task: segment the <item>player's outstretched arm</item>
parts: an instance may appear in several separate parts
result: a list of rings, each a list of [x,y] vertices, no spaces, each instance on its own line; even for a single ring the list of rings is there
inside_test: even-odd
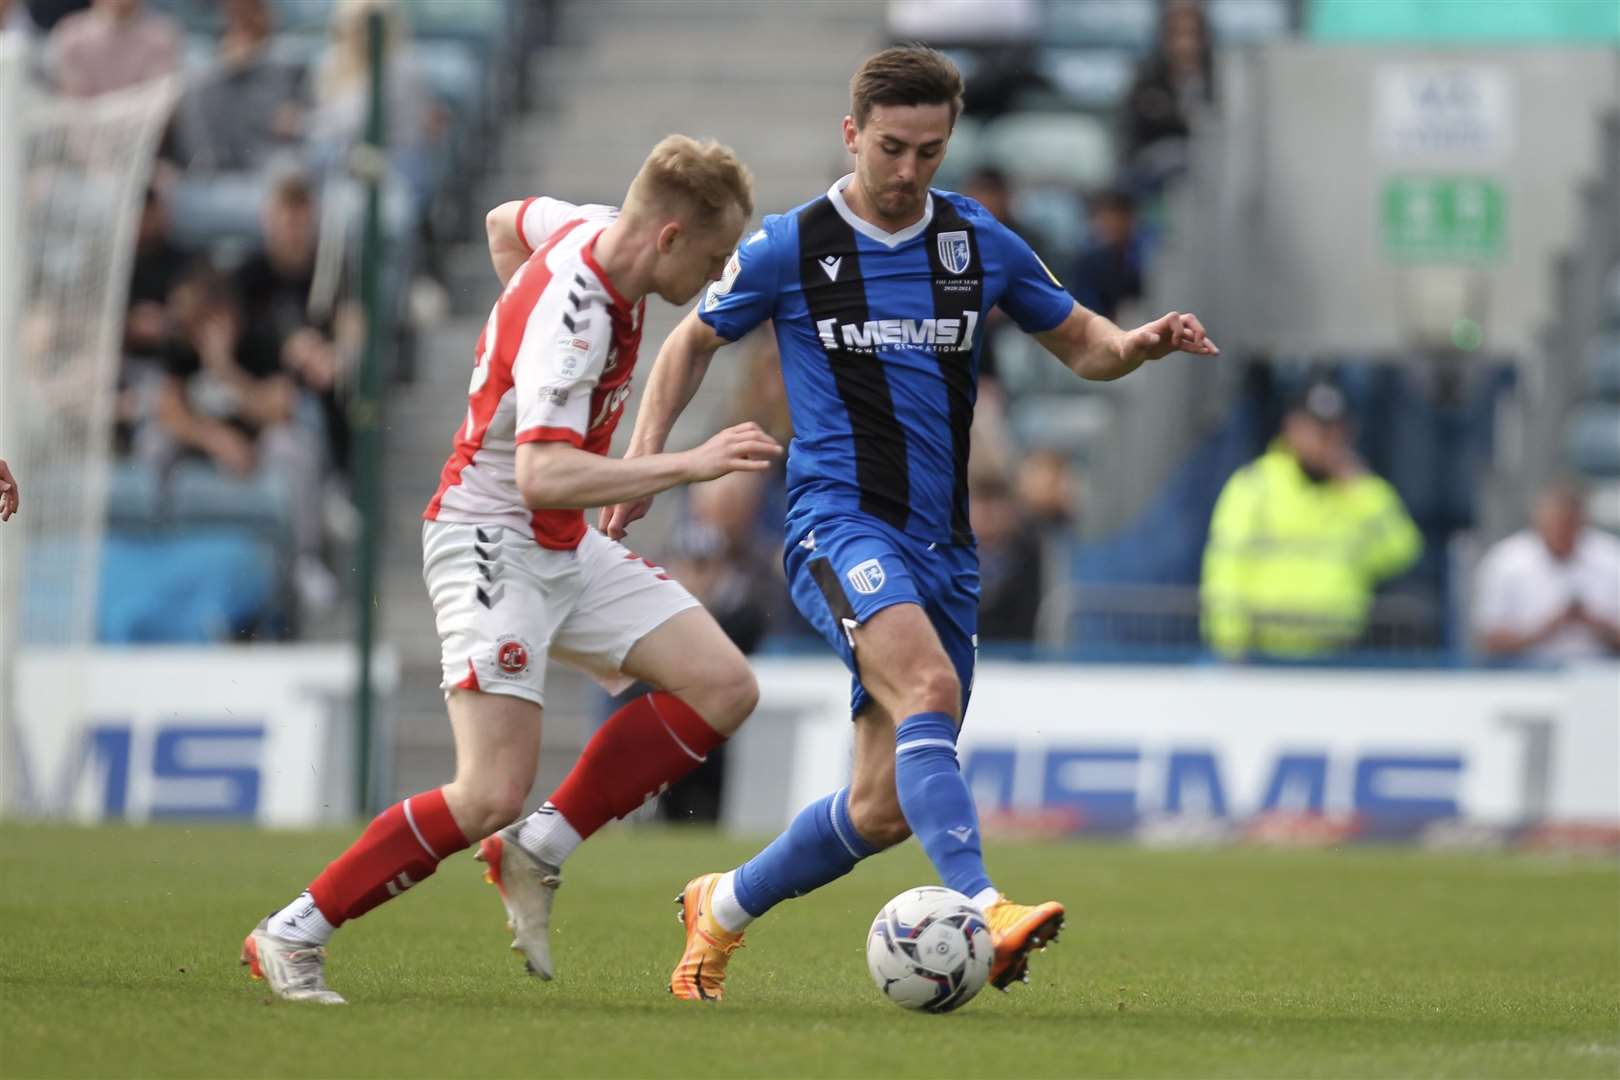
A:
[[[700,319],[694,307],[665,340],[657,356],[638,409],[634,430],[625,455],[625,461],[662,453],[671,429],[700,386],[716,351],[728,342]],[[621,539],[629,525],[644,516],[650,507],[652,491],[643,496],[630,496],[592,503],[603,507],[599,522],[600,529],[612,539]]]
[[[533,509],[573,509],[635,502],[681,484],[707,481],[737,471],[761,471],[782,454],[782,446],[755,423],[748,422],[725,429],[692,450],[673,453],[654,453],[633,458],[615,459],[593,454],[563,442],[524,443],[517,449],[516,468],[518,487],[526,505]]]
[[[1161,318],[1130,331],[1123,330],[1107,319],[1076,303],[1068,317],[1054,329],[1035,335],[1040,343],[1080,377],[1096,381],[1109,381],[1125,376],[1147,361],[1160,359],[1172,352],[1180,351],[1195,355],[1218,355],[1220,350],[1207,337],[1197,317],[1189,313],[1170,312]]]
[[[520,213],[524,204],[520,200],[503,203],[491,210],[486,216],[486,230],[492,264],[503,287],[527,260],[531,253],[518,228]]]
[[[20,503],[20,493],[18,485],[7,464],[4,459],[0,459],[0,521],[6,521],[18,510]]]

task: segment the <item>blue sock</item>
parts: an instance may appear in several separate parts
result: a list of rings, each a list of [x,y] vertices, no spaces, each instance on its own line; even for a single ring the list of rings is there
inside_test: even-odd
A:
[[[911,715],[898,726],[896,737],[896,785],[903,814],[946,886],[971,898],[992,885],[983,863],[976,810],[970,790],[960,770],[955,751],[956,727],[949,714],[937,712]]]
[[[848,873],[861,860],[876,851],[857,834],[850,817],[847,787],[806,806],[783,833],[736,871],[732,889],[741,907],[756,919],[782,900],[806,894]]]

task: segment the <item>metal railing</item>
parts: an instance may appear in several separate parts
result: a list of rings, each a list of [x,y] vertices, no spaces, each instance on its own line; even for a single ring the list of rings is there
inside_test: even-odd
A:
[[[1070,583],[1052,589],[1043,597],[1037,618],[1037,643],[1044,649],[1069,653],[1116,653],[1169,659],[1197,657],[1210,651],[1201,630],[1202,608],[1198,588],[1180,585]],[[1443,648],[1442,614],[1438,600],[1420,595],[1396,594],[1377,597],[1361,631],[1342,634],[1349,642],[1327,654],[1372,653],[1415,656],[1436,654]],[[1251,612],[1255,625],[1303,631],[1320,630],[1325,637],[1341,636],[1342,622],[1293,614]]]

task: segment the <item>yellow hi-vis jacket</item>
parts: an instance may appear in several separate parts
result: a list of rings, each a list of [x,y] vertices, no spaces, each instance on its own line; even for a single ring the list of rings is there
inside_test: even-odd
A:
[[[1422,538],[1391,485],[1373,474],[1315,484],[1279,439],[1266,453],[1231,476],[1216,503],[1204,557],[1201,596],[1204,636],[1216,650],[1231,657],[1257,653],[1310,658],[1353,643],[1364,629],[1375,585],[1409,567],[1421,553]]]

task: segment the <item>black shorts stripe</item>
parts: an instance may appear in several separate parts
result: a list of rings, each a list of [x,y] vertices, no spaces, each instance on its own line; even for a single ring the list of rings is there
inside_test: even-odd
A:
[[[846,620],[856,623],[855,612],[829,560],[824,557],[812,557],[808,562],[808,567],[832,614],[842,626]]]
[[[960,320],[965,329],[969,311],[977,319],[976,334],[982,334],[981,306],[983,293],[983,263],[975,230],[946,199],[935,199],[935,214],[929,228],[926,244],[930,264],[935,318]],[[937,351],[935,355],[948,396],[954,470],[952,509],[952,543],[972,543],[972,533],[968,516],[968,467],[970,451],[970,434],[976,399],[975,351],[971,346],[964,351]],[[968,263],[960,274],[951,273],[945,265],[940,238],[942,233],[965,232],[968,249]]]
[[[855,232],[840,216],[830,201],[822,197],[799,213],[799,254],[801,287],[813,325],[832,319],[833,347],[824,346],[837,391],[850,419],[861,510],[903,531],[910,519],[910,487],[905,432],[896,412],[882,360],[875,352],[847,347],[838,328],[844,325],[862,326],[870,317]]]

